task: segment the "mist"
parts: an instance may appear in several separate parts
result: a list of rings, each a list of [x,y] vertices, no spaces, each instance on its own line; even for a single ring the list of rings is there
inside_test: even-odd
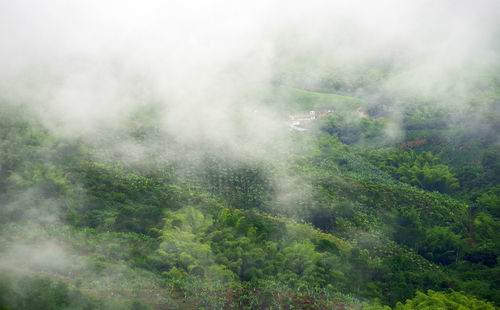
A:
[[[356,66],[372,62],[386,62],[390,65],[383,87],[387,93],[396,92],[417,93],[440,98],[452,94],[450,101],[462,103],[469,90],[466,84],[468,75],[481,73],[497,63],[498,5],[495,1],[482,1],[471,3],[466,1],[416,2],[381,1],[376,3],[315,1],[306,5],[299,2],[259,1],[244,5],[223,1],[208,3],[201,1],[149,1],[141,4],[131,1],[99,2],[35,1],[2,3],[0,34],[3,40],[0,63],[3,68],[0,79],[3,100],[26,102],[42,111],[49,127],[64,133],[80,134],[105,124],[112,127],[139,106],[154,102],[163,107],[162,122],[166,130],[181,138],[210,140],[232,144],[236,139],[232,136],[235,131],[234,117],[237,112],[252,123],[251,135],[258,139],[269,139],[269,133],[279,134],[279,126],[273,126],[275,117],[258,104],[282,68],[301,64],[301,82],[313,89],[318,82],[319,72],[332,68],[346,75],[356,75]],[[315,60],[304,64],[305,57]]]
[[[154,1],[108,1],[21,0],[0,2],[0,106],[17,106],[36,117],[50,133],[68,143],[83,141],[96,149],[88,156],[103,162],[122,162],[133,167],[172,164],[180,175],[190,175],[207,168],[213,156],[259,167],[272,185],[270,214],[285,213],[299,220],[305,208],[315,208],[315,183],[293,168],[296,159],[311,150],[302,150],[309,133],[294,135],[287,123],[290,114],[310,112],[297,110],[288,91],[293,89],[352,98],[331,108],[355,113],[357,108],[364,112],[350,115],[347,122],[359,124],[369,108],[383,101],[389,108],[383,116],[381,146],[399,143],[405,140],[403,109],[424,104],[443,108],[448,123],[466,123],[466,130],[483,135],[494,135],[496,128],[489,112],[499,102],[476,103],[476,95],[496,87],[485,77],[500,67],[500,2],[493,0],[395,1],[254,1],[243,3],[222,0]],[[34,242],[23,240],[30,233],[28,229],[6,241],[0,249],[0,268],[9,270],[54,270],[64,275],[71,271],[85,273],[81,248],[64,245],[65,232],[48,233]],[[45,232],[64,222],[63,210],[73,201],[58,201],[57,197],[38,200],[31,198],[45,195],[42,189],[32,186],[1,207],[6,214],[20,214],[19,220]],[[110,268],[98,279],[125,278],[127,262],[118,261],[116,271]],[[41,161],[55,166],[60,157],[52,153]],[[27,184],[19,175],[13,174],[6,183]],[[354,208],[346,197],[328,202]],[[88,202],[83,186],[75,183],[82,201]],[[125,236],[121,248],[134,249],[134,245],[125,245]],[[44,148],[57,147],[51,140]],[[347,225],[346,231],[355,233],[356,229]],[[214,264],[215,256],[210,252],[209,261]],[[362,138],[358,145],[370,145]],[[137,138],[141,129],[148,133]],[[331,180],[336,171],[324,178]],[[110,217],[110,226],[118,219]],[[159,216],[173,215],[164,211]],[[198,198],[189,197],[189,204]]]

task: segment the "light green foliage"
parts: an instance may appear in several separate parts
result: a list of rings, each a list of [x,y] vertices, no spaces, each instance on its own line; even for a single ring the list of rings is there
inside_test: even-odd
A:
[[[337,111],[351,111],[353,106],[358,106],[366,104],[364,100],[355,96],[352,96],[344,92],[339,92],[333,89],[319,89],[316,87],[307,88],[298,86],[294,87],[292,83],[287,86],[283,84],[272,88],[270,96],[265,99],[266,104],[266,108],[272,107],[282,112],[295,114],[308,112],[314,110],[324,110],[333,109]]]
[[[485,193],[482,194],[477,200],[478,204],[485,207],[492,215],[498,218],[500,218],[500,186],[495,186],[497,187],[492,188]]]
[[[415,298],[407,300],[405,304],[398,303],[395,309],[398,310],[427,309],[460,310],[494,310],[495,308],[492,304],[473,298],[467,296],[459,292],[455,292],[447,293],[428,290],[426,294],[418,291]]]
[[[284,267],[285,265],[284,279],[289,281],[293,279],[294,275],[292,278],[288,278],[287,273],[288,271],[295,275],[301,279],[305,279],[307,283],[309,279],[310,280],[314,280],[315,265],[316,265],[321,256],[320,254],[315,251],[313,244],[309,241],[310,242],[297,243],[287,247],[283,252],[284,258]]]
[[[495,171],[497,155],[488,141],[475,144],[482,150],[470,172],[475,181],[465,184],[471,189],[457,188],[457,162],[435,145],[432,151],[377,150],[373,139],[383,138],[383,120],[359,116],[352,104],[365,104],[355,98],[287,88],[294,101],[290,109],[334,104],[348,112],[338,111],[316,122],[322,130],[289,134],[293,147],[277,155],[270,154],[257,160],[234,156],[228,152],[173,141],[158,129],[155,109],[136,112],[118,132],[102,133],[104,141],[120,140],[125,136],[142,147],[154,145],[140,163],[130,163],[108,153],[101,143],[90,144],[81,140],[67,141],[47,131],[32,117],[1,107],[0,121],[0,259],[17,241],[35,249],[48,240],[61,247],[70,259],[68,270],[49,268],[27,271],[44,273],[60,282],[28,278],[21,288],[4,280],[0,296],[0,307],[22,308],[7,302],[5,296],[21,303],[35,295],[48,309],[71,308],[67,296],[79,296],[82,305],[91,304],[87,308],[145,309],[150,308],[315,309],[344,309],[359,306],[356,299],[374,301],[372,309],[383,309],[415,296],[416,291],[435,290],[427,295],[419,293],[407,306],[427,305],[428,300],[474,306],[483,303],[457,293],[443,293],[448,289],[462,290],[479,298],[498,303],[498,226],[496,178],[490,171]],[[424,119],[434,114],[431,108],[408,112],[405,126],[424,131],[430,126],[439,131],[443,113],[437,113],[430,124]],[[168,148],[180,161],[171,161],[158,152],[157,145]],[[188,153],[195,153],[202,163],[190,165]],[[339,88],[361,89],[356,79]],[[374,86],[380,77],[375,73],[367,83]],[[110,293],[116,294],[111,298],[84,297]],[[59,217],[44,223],[43,215],[54,215]],[[388,106],[381,115],[392,113]],[[466,170],[462,170],[461,179],[467,178]],[[450,127],[446,135],[456,132]]]
[[[475,238],[484,242],[491,242],[495,243],[495,240],[499,240],[500,234],[500,224],[498,220],[497,220],[489,214],[484,212],[479,212],[476,216],[474,220],[474,226],[476,230],[475,233]]]
[[[339,109],[348,104],[362,104],[363,100],[358,98],[330,93],[323,93],[294,88],[282,88],[281,90],[288,102],[288,109],[292,108],[296,111],[306,111],[333,108]]]
[[[160,244],[157,254],[160,260],[174,268],[166,274],[167,278],[177,280],[187,273],[203,278],[207,278],[221,280],[228,280],[233,278],[234,276],[231,272],[226,270],[223,266],[215,264],[215,258],[209,244],[201,242],[203,238],[212,224],[212,220],[206,217],[198,210],[191,207],[187,207],[176,212],[167,217]],[[177,270],[181,267],[184,272]]]

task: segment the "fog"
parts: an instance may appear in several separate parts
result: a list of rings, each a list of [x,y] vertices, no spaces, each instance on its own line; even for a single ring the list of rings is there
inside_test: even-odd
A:
[[[226,1],[37,1],[1,1],[0,8],[0,37],[2,41],[0,52],[0,104],[19,104],[32,110],[54,134],[70,139],[82,137],[102,148],[103,157],[116,156],[132,163],[138,163],[152,154],[181,161],[203,162],[205,157],[197,151],[208,146],[235,157],[280,161],[295,146],[289,141],[288,128],[284,123],[290,113],[286,97],[275,96],[277,88],[289,87],[335,92],[335,89],[321,89],[323,78],[331,76],[354,83],[368,75],[377,84],[371,89],[353,88],[348,95],[359,96],[369,103],[381,95],[396,96],[417,105],[419,101],[452,107],[456,111],[469,109],[482,77],[499,64],[500,4],[496,1],[380,1],[369,3],[361,1],[256,1],[242,4]],[[121,133],[121,139],[113,139],[113,133],[122,130],[138,112],[153,110],[155,126],[171,139],[160,144],[154,140],[141,143]],[[395,141],[405,138],[400,126],[402,119],[397,103],[384,131],[388,140]],[[289,201],[291,181],[278,180],[284,192],[277,200]],[[476,118],[470,128],[478,128],[482,121]],[[178,150],[181,144],[189,144],[188,149]]]
[[[373,89],[353,89],[348,95],[360,97],[369,102],[381,94],[431,102],[458,110],[468,110],[481,78],[499,65],[500,35],[500,2],[493,0],[467,1],[391,1],[249,1],[245,3],[234,1],[130,1],[2,0],[0,4],[0,104],[18,104],[30,108],[55,135],[70,139],[83,137],[106,148],[105,153],[116,155],[133,163],[141,162],[154,148],[160,155],[203,162],[203,156],[170,149],[169,142],[159,145],[138,144],[129,137],[110,143],[102,133],[121,129],[138,111],[153,108],[157,128],[178,145],[184,143],[202,148],[208,145],[238,158],[271,158],[277,162],[294,146],[288,137],[289,129],[284,123],[290,113],[285,98],[273,98],[277,88],[288,87],[323,91],[321,84],[325,76],[335,76],[354,81],[372,73],[377,84]],[[0,266],[10,268],[18,264],[18,257],[27,257],[15,268],[33,268],[40,266],[70,265],[73,253],[48,236],[42,246],[32,249],[31,243],[9,243],[0,257]],[[296,203],[312,199],[309,186],[297,178],[283,173],[277,181],[276,204],[291,207]],[[26,216],[41,224],[58,223],[58,206],[47,211],[32,209]],[[402,139],[401,114],[394,113],[384,129],[389,139]],[[7,207],[30,205],[28,193]],[[285,101],[273,106],[273,100]],[[61,262],[54,261],[53,257],[62,257]]]
[[[313,1],[306,4],[298,1],[255,1],[241,5],[230,1],[148,1],[144,2],[126,1],[5,1],[1,4],[0,35],[2,39],[0,84],[3,100],[27,102],[43,111],[48,126],[65,134],[80,134],[103,124],[111,125],[127,117],[131,110],[154,101],[164,107],[162,118],[165,129],[177,136],[234,144],[235,113],[241,114],[251,122],[252,137],[261,140],[280,130],[270,113],[255,108],[281,71],[307,59],[300,72],[311,78],[301,77],[300,82],[311,88],[317,83],[317,72],[334,68],[346,75],[356,75],[356,66],[379,61],[389,62],[390,69],[384,83],[386,92],[423,93],[433,98],[447,96],[447,101],[456,103],[467,95],[467,77],[474,72],[479,74],[498,62],[498,14],[500,7],[497,1],[379,1],[375,3],[331,1]]]

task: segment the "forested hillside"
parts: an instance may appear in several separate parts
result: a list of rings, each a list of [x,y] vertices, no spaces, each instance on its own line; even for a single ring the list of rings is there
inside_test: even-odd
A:
[[[30,8],[8,4],[1,16],[18,31],[7,36],[7,48],[0,56],[5,72],[0,74],[0,309],[495,309],[500,308],[500,61],[492,3],[465,4],[453,9],[440,3],[438,19],[429,8],[413,3],[408,10],[389,0],[382,8],[395,8],[409,20],[397,20],[401,33],[376,8],[344,7],[324,3],[312,9],[293,4],[280,15],[258,13],[262,7],[200,4],[199,15],[183,4],[172,4],[176,14],[157,2],[146,8],[127,3],[119,10],[145,24],[132,26],[100,5],[40,4]],[[440,19],[458,27],[465,20],[471,28],[458,40]],[[85,29],[51,12],[59,8],[84,25]],[[432,29],[415,28],[422,17],[411,10],[425,14]],[[269,13],[277,9],[263,5]],[[117,25],[107,24],[110,17]]]

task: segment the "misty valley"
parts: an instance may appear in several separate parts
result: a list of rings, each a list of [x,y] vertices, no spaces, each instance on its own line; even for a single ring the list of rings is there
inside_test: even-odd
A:
[[[143,4],[127,1],[77,3],[25,0],[0,5],[0,33],[5,46],[0,53],[0,220],[0,310],[29,309],[120,309],[141,310],[180,309],[358,309],[377,310],[436,309],[500,309],[500,83],[499,6],[495,1],[418,3],[388,0],[370,4],[315,1],[310,5],[272,1],[238,4],[227,1],[147,1]]]

